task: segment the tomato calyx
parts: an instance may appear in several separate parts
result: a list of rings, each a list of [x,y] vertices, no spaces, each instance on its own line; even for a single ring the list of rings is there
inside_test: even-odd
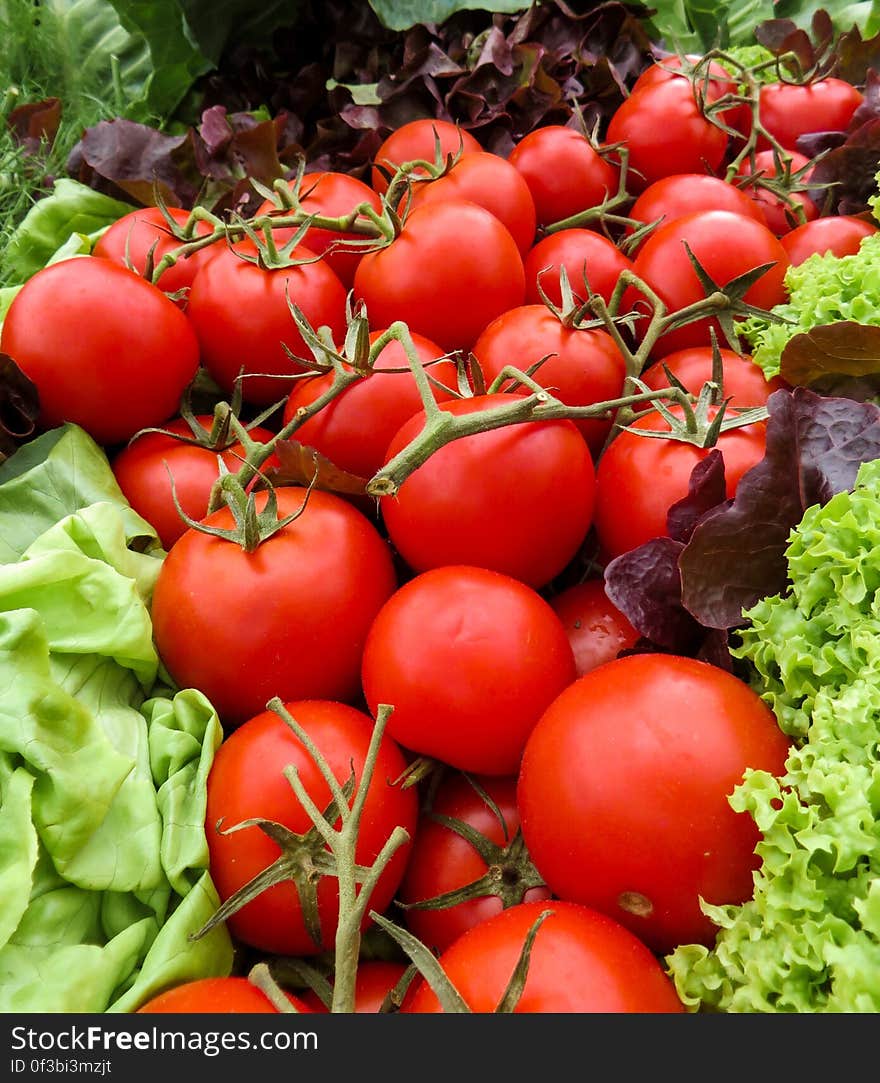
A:
[[[487,871],[481,876],[467,884],[424,900],[408,903],[397,902],[403,910],[439,910],[487,896],[498,896],[504,909],[522,902],[529,890],[546,885],[528,855],[521,832],[518,828],[511,838],[503,813],[491,797],[474,779],[466,775],[467,779],[496,817],[502,828],[505,840],[503,844],[497,844],[469,824],[458,818],[434,812],[428,814],[430,819],[458,835],[470,844],[487,866]]]

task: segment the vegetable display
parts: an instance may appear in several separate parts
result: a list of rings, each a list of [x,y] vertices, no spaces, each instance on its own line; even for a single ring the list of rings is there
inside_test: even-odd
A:
[[[62,71],[56,98],[40,75],[66,31],[75,55],[88,49],[80,4],[45,3],[45,46],[6,98],[8,165],[27,201],[0,205],[0,666],[0,1011],[118,1013],[815,1013],[880,1011],[875,883],[877,822],[876,545],[880,519],[880,24],[867,4],[829,10],[737,0],[711,15],[693,4],[440,3],[271,4],[259,20],[237,3],[209,20],[199,5],[90,0],[114,53],[111,91],[96,70]],[[74,138],[61,120],[86,119]]]

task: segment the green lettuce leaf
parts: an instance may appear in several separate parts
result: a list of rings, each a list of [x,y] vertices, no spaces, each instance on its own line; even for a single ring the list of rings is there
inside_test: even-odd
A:
[[[206,779],[223,734],[214,707],[195,689],[166,689],[152,637],[149,603],[164,553],[154,533],[123,500],[102,450],[75,426],[64,426],[24,446],[0,467],[0,536],[9,541],[0,568],[0,1012],[129,1012],[168,984],[232,970],[232,944],[223,926],[196,943],[189,940],[220,904],[209,874],[205,830]],[[15,526],[17,506],[26,522]]]
[[[371,6],[381,22],[386,28],[396,31],[405,31],[419,24],[430,23],[441,24],[458,12],[464,10],[478,10],[503,13],[515,13],[527,10],[530,5],[519,0],[369,0]]]
[[[35,203],[11,236],[4,254],[4,266],[13,280],[22,283],[54,259],[74,254],[69,247],[73,236],[76,253],[82,253],[86,247],[86,241],[90,242],[88,251],[103,231],[116,220],[133,209],[132,205],[111,198],[69,178],[59,177],[55,182],[51,194]]]
[[[720,928],[713,948],[682,944],[666,960],[682,999],[694,1010],[734,1012],[880,1012],[880,815],[880,569],[876,557],[880,540],[880,459],[861,466],[854,489],[807,509],[786,550],[791,590],[764,600],[750,610],[734,654],[752,664],[753,686],[774,709],[781,728],[794,739],[783,779],[752,771],[730,798],[733,808],[753,815],[761,833],[754,897],[742,906],[704,907]]]

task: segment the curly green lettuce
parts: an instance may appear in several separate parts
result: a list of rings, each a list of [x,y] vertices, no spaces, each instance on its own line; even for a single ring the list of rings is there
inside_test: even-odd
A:
[[[783,319],[782,323],[772,322],[765,317],[751,316],[741,322],[739,329],[748,343],[754,360],[769,379],[779,374],[782,352],[792,337],[816,327],[842,321],[849,321],[872,326],[880,326],[880,234],[873,234],[864,239],[857,254],[837,258],[830,253],[812,255],[801,263],[788,269],[784,278],[789,300],[772,308],[772,314]]]
[[[753,665],[753,686],[774,709],[782,729],[794,739],[784,778],[776,779],[764,772],[749,772],[730,800],[734,808],[752,815],[762,833],[753,899],[740,906],[705,906],[720,930],[712,950],[699,945],[681,945],[666,960],[681,997],[692,1010],[731,1012],[841,1013],[880,1012],[880,718],[880,463],[878,459],[861,466],[854,489],[808,509],[786,549],[791,591],[764,599],[749,611],[736,654]]]

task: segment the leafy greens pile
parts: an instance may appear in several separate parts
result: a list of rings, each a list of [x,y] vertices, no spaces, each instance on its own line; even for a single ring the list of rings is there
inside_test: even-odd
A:
[[[733,808],[752,814],[762,833],[753,899],[741,906],[705,907],[720,929],[713,949],[692,945],[680,946],[667,960],[681,997],[693,1006],[725,1012],[880,1012],[880,881],[875,874],[880,857],[880,570],[876,555],[880,544],[880,459],[862,465],[854,488],[807,510],[786,551],[791,591],[762,600],[749,611],[736,653],[753,665],[752,685],[773,708],[783,730],[796,740],[781,781],[763,772],[749,772],[732,797]]]
[[[35,439],[0,466],[0,1012],[128,1012],[165,987],[197,977],[230,972],[232,945],[222,926],[199,942],[187,939],[214,913],[219,901],[210,878],[204,826],[206,777],[223,734],[215,711],[202,694],[166,684],[152,640],[148,603],[164,553],[153,530],[131,510],[115,483],[104,453],[77,426],[63,426]]]

